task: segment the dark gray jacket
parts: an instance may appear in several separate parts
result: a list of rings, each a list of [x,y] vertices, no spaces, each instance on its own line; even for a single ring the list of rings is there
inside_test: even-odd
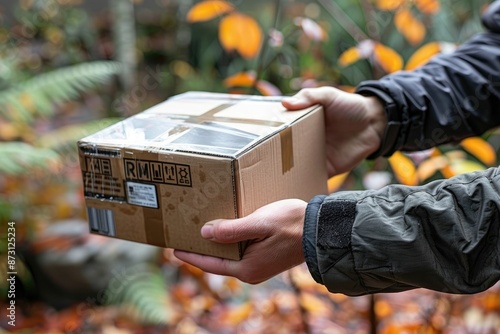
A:
[[[382,292],[396,292],[420,287],[452,293],[475,293],[487,289],[500,279],[500,168],[492,168],[485,171],[466,174],[416,187],[392,185],[376,191],[345,191],[326,196],[317,196],[309,203],[306,213],[303,242],[306,261],[313,278],[333,292],[355,295]],[[491,4],[482,19],[487,31],[474,37],[451,54],[439,56],[418,70],[392,74],[378,81],[366,81],[356,89],[359,94],[377,96],[385,102],[388,119],[388,127],[381,147],[373,156],[388,156],[397,150],[409,151],[418,150],[480,134],[500,124],[500,0]]]

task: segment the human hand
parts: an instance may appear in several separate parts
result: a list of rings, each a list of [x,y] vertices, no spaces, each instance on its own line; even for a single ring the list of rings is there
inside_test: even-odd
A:
[[[325,116],[327,170],[330,177],[351,170],[364,159],[379,148],[387,123],[385,112],[382,104],[376,97],[367,97],[357,94],[347,93],[332,87],[306,88],[291,97],[283,98],[282,103],[288,110],[299,110],[317,104],[323,105]]]
[[[241,260],[237,261],[219,258],[176,250],[174,251],[174,255],[181,260],[191,264],[207,272],[229,276],[233,276],[247,283],[256,284],[264,281],[303,262],[304,258],[302,247],[302,240],[304,217],[307,203],[297,199],[288,199],[269,204],[242,218],[227,220],[215,220],[207,223],[201,228],[201,233],[204,238],[223,243],[232,243],[249,240],[249,243]]]

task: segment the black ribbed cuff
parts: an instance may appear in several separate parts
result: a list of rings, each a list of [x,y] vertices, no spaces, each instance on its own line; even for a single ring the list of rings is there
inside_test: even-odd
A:
[[[321,206],[326,196],[324,195],[317,195],[308,204],[306,209],[305,216],[302,241],[305,260],[312,277],[314,278],[317,283],[323,284],[320,272],[319,271],[316,248],[317,242],[317,221]]]

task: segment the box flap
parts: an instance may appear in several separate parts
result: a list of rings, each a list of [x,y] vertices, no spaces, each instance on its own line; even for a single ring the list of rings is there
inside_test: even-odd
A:
[[[188,92],[174,97],[147,110],[81,140],[80,143],[89,142],[95,144],[149,150],[163,150],[229,157],[236,157],[265,139],[287,127],[295,121],[309,112],[314,108],[299,111],[289,112],[282,106],[280,97],[259,97],[255,96]]]

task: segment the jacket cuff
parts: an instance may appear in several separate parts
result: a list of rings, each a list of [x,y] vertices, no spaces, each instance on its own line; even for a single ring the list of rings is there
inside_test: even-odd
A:
[[[366,294],[367,290],[360,275],[358,273],[356,267],[352,244],[352,234],[357,215],[357,192],[343,192],[329,197],[323,201],[317,216],[317,261],[322,284],[326,286],[330,292],[338,293],[338,292],[353,296]]]
[[[317,242],[317,221],[321,206],[326,196],[324,195],[318,195],[311,200],[306,208],[302,242],[303,244],[304,257],[310,273],[317,283],[323,284],[318,264],[316,248]]]
[[[383,103],[387,118],[387,125],[379,149],[366,158],[370,160],[374,159],[380,156],[387,157],[391,156],[398,148],[402,146],[404,137],[405,137],[404,132],[403,121],[404,115],[399,111],[393,98],[388,94],[382,90],[372,85],[376,85],[377,84],[368,80],[357,87],[356,93],[365,96],[373,96],[378,98]]]
[[[339,196],[334,199],[330,196],[319,195],[313,198],[309,203],[306,210],[304,226],[303,241],[304,256],[311,275],[317,283],[325,285],[330,292],[340,292],[352,296],[365,294],[366,290],[355,268],[351,245],[352,233],[352,228],[355,221],[357,204],[356,200],[351,195],[344,199]]]

